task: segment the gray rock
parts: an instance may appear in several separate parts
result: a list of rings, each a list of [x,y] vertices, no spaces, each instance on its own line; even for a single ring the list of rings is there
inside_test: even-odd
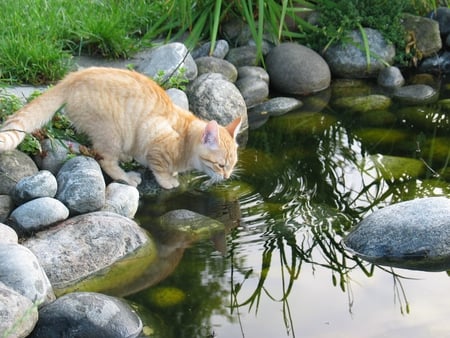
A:
[[[187,93],[190,104],[190,109],[197,115],[206,120],[215,120],[222,125],[226,125],[238,117],[242,117],[242,123],[241,130],[246,130],[248,127],[246,108],[245,102],[241,94],[235,85],[227,80],[223,75],[216,73],[204,74],[195,79],[187,88]]]
[[[443,197],[428,197],[399,203],[377,210],[361,221],[344,239],[345,245],[363,259],[378,264],[410,269],[415,269],[429,271],[441,271],[450,269],[450,199]]]
[[[65,204],[69,209],[71,213],[76,214],[91,212],[101,209],[105,202],[105,183],[100,166],[93,158],[82,156],[78,156],[66,162],[60,170],[57,176],[58,188],[56,198]]]
[[[243,97],[247,107],[251,107],[262,102],[266,100],[269,94],[269,86],[265,81],[258,78],[249,77],[245,77],[239,79],[236,83],[236,85]]]
[[[35,329],[29,337],[41,338],[78,337],[88,338],[105,337],[125,337],[129,338],[138,337],[142,330],[143,326],[141,320],[128,304],[117,298],[97,293],[89,292],[76,292],[62,296],[52,303],[46,306],[39,311],[39,319]]]
[[[57,182],[55,177],[50,171],[42,170],[34,175],[23,178],[17,183],[12,192],[13,199],[18,205],[36,198],[43,197],[55,197],[57,190]]]
[[[231,63],[236,67],[247,66],[255,66],[259,64],[256,46],[242,46],[240,47],[232,48],[228,53],[225,59]]]
[[[170,88],[166,90],[166,92],[169,96],[173,102],[173,103],[182,108],[186,110],[189,110],[189,102],[187,96],[185,92],[179,89],[175,88]]]
[[[5,222],[7,219],[9,215],[14,208],[14,203],[12,198],[8,195],[0,195],[0,222]]]
[[[238,73],[238,78],[244,78],[246,77],[257,78],[269,84],[269,75],[265,69],[261,67],[255,66],[242,66],[237,69]]]
[[[38,168],[32,159],[27,155],[17,150],[5,152],[0,153],[0,195],[9,195],[19,180],[27,176],[35,175],[38,171]]]
[[[106,187],[106,198],[104,207],[101,209],[104,211],[110,211],[129,218],[133,218],[138,208],[139,204],[139,191],[134,187],[124,184],[117,183],[113,182]]]
[[[327,61],[333,75],[337,77],[350,78],[365,78],[376,77],[381,69],[385,68],[385,64],[392,64],[395,56],[395,48],[392,44],[388,44],[381,34],[376,30],[365,27],[369,47],[372,54],[378,58],[370,57],[370,68],[367,62],[365,51],[349,43],[339,42],[334,44],[325,52],[324,57]],[[356,44],[360,46],[364,46],[360,30],[355,30],[350,32],[348,37]]]
[[[170,77],[181,75],[180,68],[184,68],[186,70],[184,74],[188,80],[194,80],[197,76],[197,67],[194,60],[185,45],[178,42],[174,42],[154,48],[139,62],[136,69],[140,72],[155,79],[159,72],[163,70],[164,74],[161,80],[166,82]]]
[[[445,35],[450,34],[450,8],[444,7],[440,7],[430,12],[430,13],[429,17],[432,19],[437,21],[439,25],[439,30],[441,34],[445,36]]]
[[[414,47],[417,51],[420,54],[424,57],[430,56],[441,50],[442,46],[440,27],[437,21],[427,18],[421,16],[417,16],[408,14],[403,15],[402,23],[404,27],[406,32],[412,32],[414,35],[415,43]]]
[[[394,92],[393,98],[400,102],[404,104],[408,104],[412,105],[429,103],[436,102],[438,98],[438,93],[435,89],[430,86],[422,84],[416,85],[410,85],[399,88]]]
[[[150,241],[146,232],[133,221],[127,218],[111,212],[94,212],[73,217],[52,228],[39,232],[36,236],[26,239],[22,244],[34,252],[45,271],[55,290],[61,290],[72,286],[83,281],[90,279],[101,271],[109,269],[119,260],[132,253]],[[128,275],[123,277],[131,278],[129,270]]]
[[[271,86],[277,91],[288,94],[305,95],[321,91],[329,87],[331,80],[330,70],[326,62],[318,53],[307,47],[294,43],[283,43],[272,49],[266,58],[266,68],[270,78]]]
[[[18,242],[18,236],[16,232],[11,227],[6,225],[2,223],[0,223],[0,243],[8,243],[17,244]]]
[[[231,82],[235,82],[238,76],[237,68],[231,63],[225,60],[213,57],[205,56],[207,57],[201,57],[195,60],[198,70],[198,74],[199,76],[206,73],[219,73],[225,76],[226,79]]]
[[[380,86],[388,88],[394,88],[403,86],[405,84],[405,80],[399,68],[398,67],[390,66],[392,67],[388,67],[381,69],[378,75],[377,82]]]
[[[279,116],[287,113],[294,110],[301,108],[303,104],[301,101],[294,98],[286,97],[276,97],[255,106],[249,109],[248,113],[249,117],[253,114],[259,114],[265,112],[271,116]]]
[[[211,42],[207,42],[203,44],[203,45],[196,49],[191,53],[193,58],[195,59],[206,56],[211,56],[217,58],[224,59],[227,54],[229,50],[229,45],[227,41],[222,39],[218,40],[217,40],[213,51],[210,53],[211,46]]]
[[[69,215],[69,210],[63,203],[56,199],[48,197],[42,197],[30,201],[23,204],[17,208],[11,213],[10,218],[16,231],[22,234],[26,234],[41,230],[57,222],[67,219]]]
[[[43,270],[36,257],[31,251],[22,245],[7,243],[0,243],[0,281],[17,292],[39,305],[45,304],[54,300],[55,298],[52,288],[44,270]]]
[[[419,72],[429,73],[442,74],[450,74],[450,52],[443,52],[442,54],[427,58],[423,60],[418,69]]]
[[[41,153],[35,156],[34,159],[36,163],[41,170],[46,170],[50,171],[54,175],[56,175],[64,163],[68,160],[70,155],[77,154],[81,153],[79,149],[80,145],[76,142],[65,140],[55,140],[45,139],[40,142],[41,146]]]
[[[3,337],[13,338],[26,337],[31,333],[38,319],[38,313],[37,306],[34,305],[31,300],[17,292],[0,282],[0,331]]]

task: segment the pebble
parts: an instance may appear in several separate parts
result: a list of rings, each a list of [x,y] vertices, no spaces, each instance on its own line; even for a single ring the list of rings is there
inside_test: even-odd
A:
[[[55,197],[57,190],[57,182],[55,177],[50,171],[42,170],[34,175],[26,177],[22,179],[17,183],[12,192],[12,196],[16,204],[22,204],[33,199],[41,197]]]

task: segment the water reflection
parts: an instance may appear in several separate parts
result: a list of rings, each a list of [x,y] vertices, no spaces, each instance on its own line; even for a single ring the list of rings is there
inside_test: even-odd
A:
[[[140,212],[143,226],[147,217],[154,217],[177,208],[189,209],[222,221],[228,230],[211,241],[181,246],[176,261],[164,260],[171,268],[170,275],[158,285],[175,287],[186,293],[186,300],[169,308],[159,308],[147,300],[145,290],[130,297],[161,318],[160,337],[330,337],[358,337],[365,331],[367,337],[417,337],[442,336],[450,331],[446,319],[450,301],[435,291],[449,286],[447,273],[434,274],[379,267],[360,260],[344,250],[341,241],[350,228],[371,212],[392,203],[425,196],[450,195],[450,186],[446,180],[450,147],[442,141],[447,122],[443,110],[425,114],[425,119],[434,123],[428,128],[422,128],[402,111],[389,112],[380,122],[328,108],[322,111],[304,111],[272,119],[262,127],[252,131],[247,145],[240,155],[240,176],[234,180],[208,190],[193,190],[145,201]],[[165,245],[174,248],[178,240],[173,238]]]

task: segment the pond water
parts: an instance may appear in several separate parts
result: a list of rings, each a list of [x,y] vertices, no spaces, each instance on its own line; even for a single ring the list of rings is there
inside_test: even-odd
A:
[[[222,185],[201,189],[202,177],[192,177],[194,188],[180,193],[167,193],[155,198],[144,198],[138,216],[143,227],[147,227],[151,218],[173,209],[189,209],[221,221],[226,225],[226,232],[190,245],[176,236],[163,239],[167,256],[166,272],[155,285],[127,297],[147,311],[146,333],[153,337],[353,337],[450,337],[450,298],[445,291],[450,284],[448,272],[425,272],[378,266],[360,260],[344,250],[341,241],[347,232],[363,218],[377,209],[396,202],[427,196],[449,195],[450,121],[446,100],[422,106],[393,106],[383,111],[351,112],[333,107],[334,100],[343,95],[365,95],[377,90],[365,83],[348,82],[334,86],[330,91],[305,99],[305,105],[300,111],[272,118],[262,126],[249,132],[247,144],[241,150],[238,176]],[[445,81],[440,84],[442,100],[450,97],[450,86]]]

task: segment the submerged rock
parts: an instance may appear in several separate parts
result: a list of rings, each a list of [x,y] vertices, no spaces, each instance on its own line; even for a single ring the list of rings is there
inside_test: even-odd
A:
[[[29,337],[34,338],[49,338],[72,337],[94,338],[101,337],[125,337],[129,338],[138,337],[142,330],[142,321],[127,303],[118,298],[96,293],[88,292],[76,292],[61,297],[52,303],[46,306],[39,311],[39,319],[35,329]]]
[[[394,204],[378,210],[361,221],[344,239],[344,245],[363,259],[377,264],[417,270],[432,271],[444,271],[450,269],[450,199],[443,197],[428,197]]]
[[[385,110],[389,108],[392,102],[390,98],[386,96],[382,95],[372,94],[373,95],[361,96],[355,96],[341,97],[335,100],[333,103],[334,106],[340,109],[344,109],[350,112],[357,112],[361,113],[373,110]]]

